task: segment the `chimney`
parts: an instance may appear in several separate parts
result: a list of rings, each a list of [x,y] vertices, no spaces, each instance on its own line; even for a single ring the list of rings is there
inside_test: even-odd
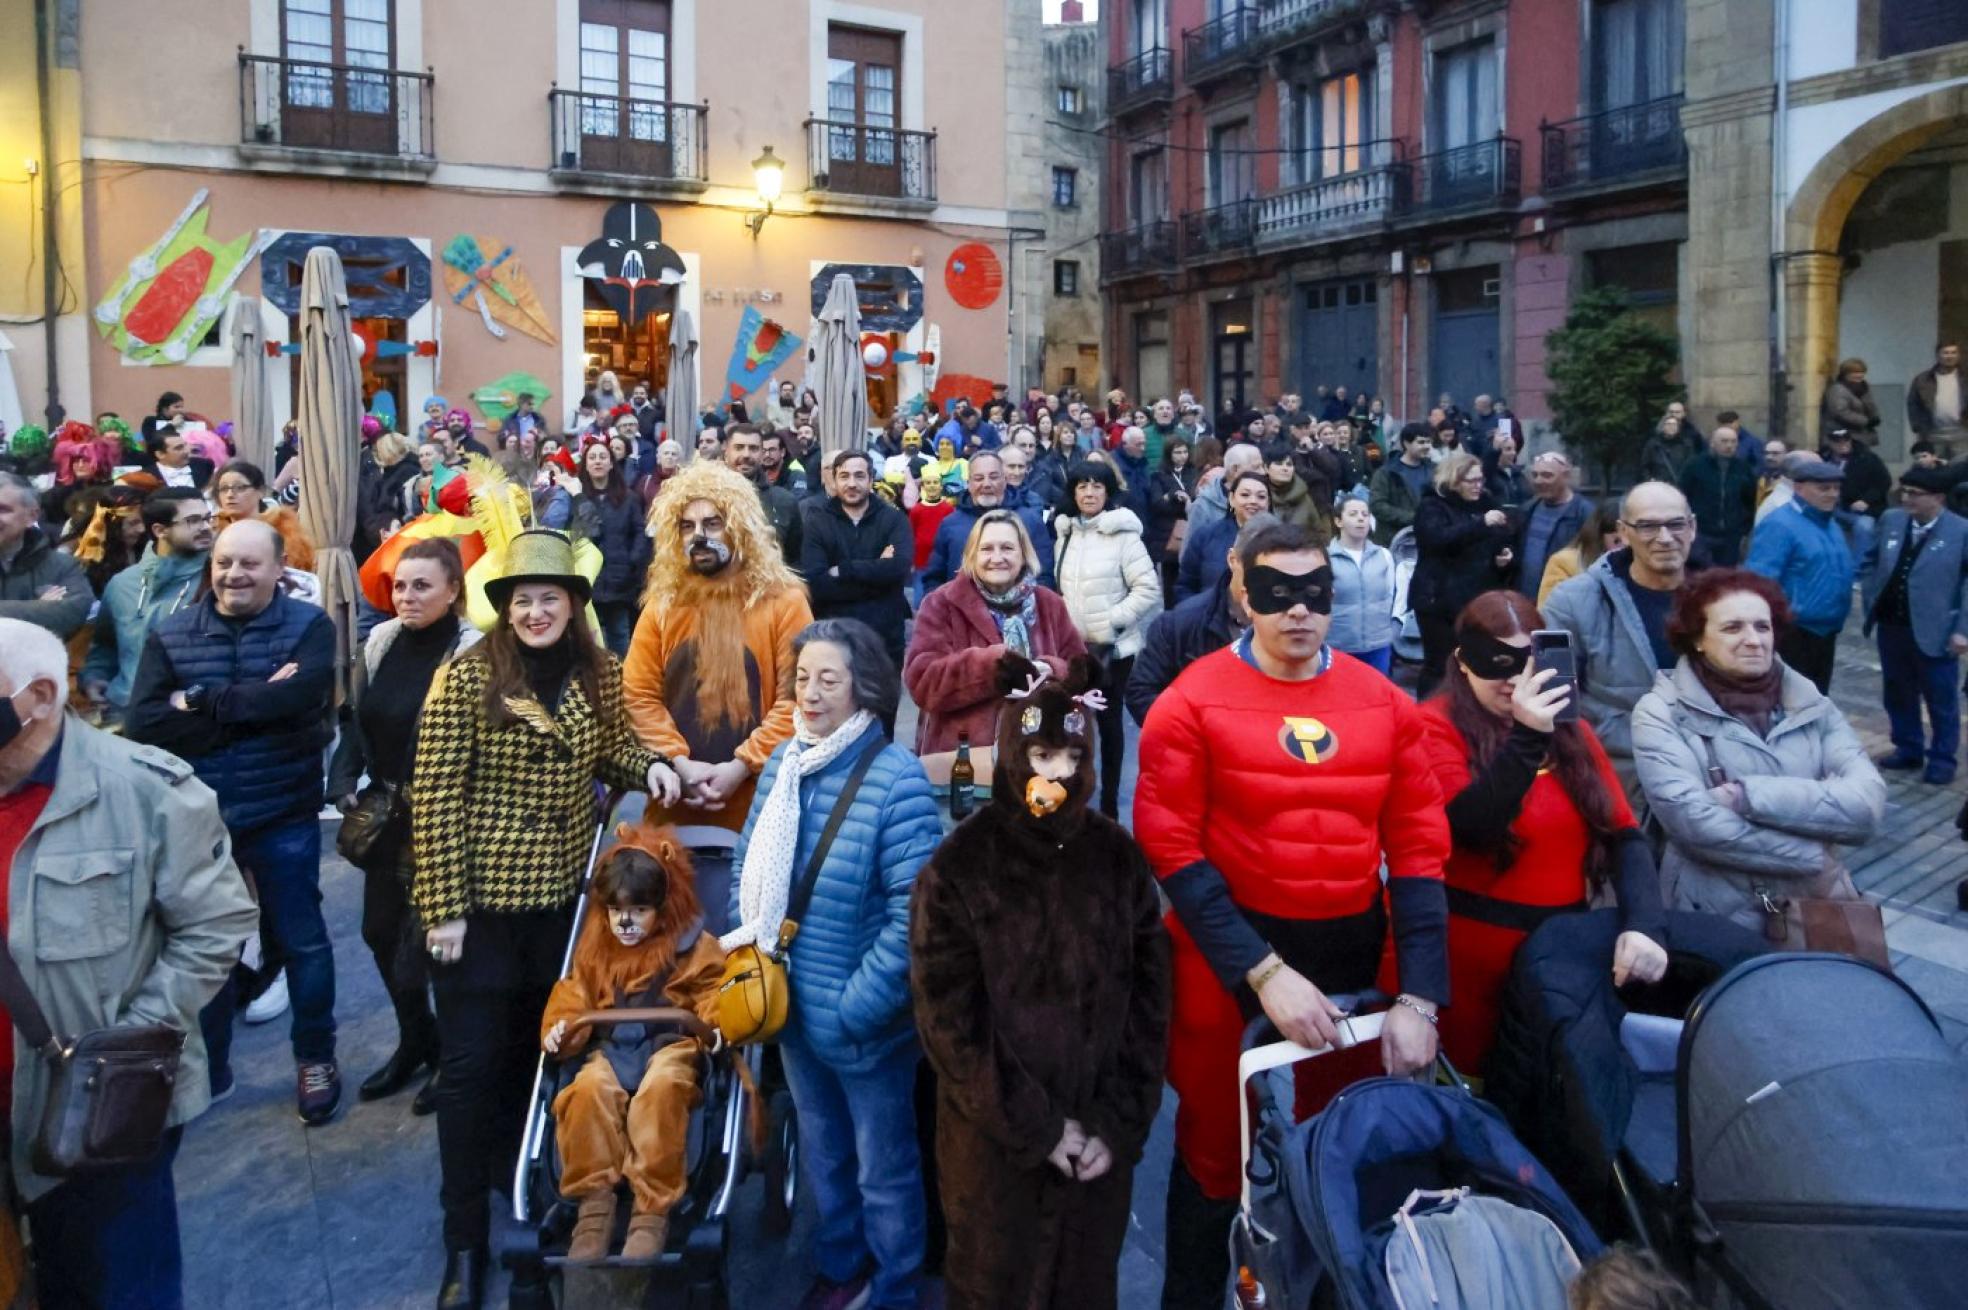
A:
[[[1084,12],[1082,0],[1063,0],[1060,12],[1060,23],[1065,24],[1079,24],[1084,22]]]

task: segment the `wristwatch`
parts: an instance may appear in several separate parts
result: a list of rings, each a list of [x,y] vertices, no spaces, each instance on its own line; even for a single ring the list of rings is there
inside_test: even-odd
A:
[[[184,693],[184,698],[186,709],[195,713],[202,713],[206,709],[209,698],[209,690],[204,684],[200,683],[187,688]]]

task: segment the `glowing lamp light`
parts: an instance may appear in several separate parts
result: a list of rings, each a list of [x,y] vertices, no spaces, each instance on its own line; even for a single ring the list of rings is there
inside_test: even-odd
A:
[[[752,162],[758,196],[764,207],[762,212],[746,218],[746,224],[756,240],[767,218],[772,214],[777,201],[782,193],[785,165],[774,153],[771,146],[767,145],[760,156]]]

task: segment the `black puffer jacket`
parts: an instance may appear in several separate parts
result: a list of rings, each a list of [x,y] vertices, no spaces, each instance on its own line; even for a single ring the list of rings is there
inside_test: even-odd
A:
[[[574,500],[574,521],[578,531],[593,541],[602,552],[603,566],[593,585],[593,600],[606,604],[632,603],[640,595],[652,553],[652,543],[645,530],[642,501],[638,495],[626,490],[618,500],[611,501],[607,495],[581,495]]]
[[[1160,565],[1166,557],[1166,548],[1177,522],[1186,519],[1189,504],[1195,493],[1199,472],[1192,464],[1178,471],[1166,462],[1153,474],[1148,487],[1148,517],[1144,540],[1151,557]]]
[[[1506,512],[1504,523],[1494,526],[1485,522],[1485,514],[1501,508],[1487,493],[1474,501],[1432,490],[1422,497],[1413,526],[1419,554],[1409,594],[1416,613],[1452,618],[1476,595],[1508,584],[1512,570],[1496,566],[1495,556],[1514,542],[1519,522]]]

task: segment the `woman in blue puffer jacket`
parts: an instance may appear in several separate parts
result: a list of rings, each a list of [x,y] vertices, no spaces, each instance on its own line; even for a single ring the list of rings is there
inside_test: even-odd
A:
[[[844,791],[853,789],[788,953],[793,1003],[779,1046],[799,1119],[806,1176],[820,1214],[814,1242],[818,1279],[804,1304],[863,1303],[876,1308],[916,1306],[926,1224],[913,1098],[919,1050],[912,1022],[907,949],[910,899],[917,873],[942,840],[942,823],[928,780],[914,755],[887,741],[880,724],[897,709],[899,677],[874,630],[854,619],[813,622],[795,640],[795,737],[772,755],[762,773],[735,857],[730,921],[739,926],[722,938],[725,948],[776,942],[787,908]]]

